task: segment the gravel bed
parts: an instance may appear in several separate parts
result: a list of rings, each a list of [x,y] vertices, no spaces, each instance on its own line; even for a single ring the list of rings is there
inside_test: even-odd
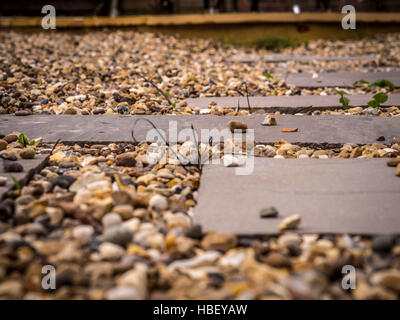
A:
[[[50,158],[48,165],[20,190],[10,191],[0,205],[0,298],[15,299],[291,299],[398,299],[400,295],[400,237],[393,235],[378,236],[371,238],[346,235],[299,235],[289,230],[277,236],[262,239],[238,238],[233,234],[203,232],[200,226],[193,224],[193,209],[197,202],[201,171],[199,167],[193,165],[183,166],[175,161],[164,164],[152,164],[148,156],[167,149],[154,144],[140,143],[136,145],[126,144],[57,146]],[[280,140],[273,146],[255,146],[256,154],[285,158],[308,156],[315,158],[348,157],[393,157],[399,154],[399,145],[376,144],[367,146],[342,145],[342,148],[321,150],[296,146]],[[48,291],[42,289],[40,276],[43,265],[53,265],[56,269],[57,289]],[[357,271],[357,286],[355,290],[344,290],[342,284],[344,265],[353,265]],[[17,154],[17,163],[23,149],[14,140],[1,154]],[[53,145],[40,144],[40,139],[35,139],[37,146],[30,147],[37,153],[51,153]],[[189,154],[194,145],[188,142],[180,146],[181,154]],[[245,154],[247,149],[232,143],[233,152]]]
[[[334,88],[321,88],[313,90],[296,88],[278,80],[280,72],[275,72],[276,67],[284,67],[285,72],[305,72],[310,68],[314,73],[365,69],[376,70],[398,66],[400,54],[398,44],[399,34],[392,34],[359,41],[312,41],[297,48],[283,49],[284,54],[339,55],[343,56],[372,55],[377,58],[372,61],[332,62],[270,63],[260,62],[249,64],[229,62],[232,57],[242,54],[256,54],[261,57],[268,51],[236,47],[209,40],[193,39],[181,39],[177,37],[129,31],[113,31],[106,30],[80,33],[50,32],[26,33],[0,30],[0,113],[10,113],[18,115],[27,115],[32,113],[77,114],[154,114],[167,113],[192,114],[200,112],[187,107],[185,99],[191,97],[238,96],[245,93],[245,81],[250,95],[322,95],[335,93]],[[372,93],[388,89],[378,89],[365,85],[346,91],[351,94]],[[273,78],[265,75],[271,73]]]

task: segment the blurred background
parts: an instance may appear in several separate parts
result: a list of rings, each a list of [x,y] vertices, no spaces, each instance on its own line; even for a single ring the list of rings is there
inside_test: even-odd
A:
[[[63,16],[105,16],[155,14],[213,13],[234,12],[291,12],[297,4],[302,12],[339,12],[342,7],[349,4],[354,6],[358,12],[400,12],[400,0],[278,0],[168,0],[67,0],[69,1],[61,0],[2,0],[0,3],[0,16],[38,16],[43,6],[49,4],[55,6],[58,15]]]

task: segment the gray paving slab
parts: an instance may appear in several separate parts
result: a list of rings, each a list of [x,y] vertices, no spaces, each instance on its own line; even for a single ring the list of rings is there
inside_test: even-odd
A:
[[[21,187],[25,185],[34,174],[38,172],[46,165],[49,155],[39,154],[41,155],[36,155],[35,159],[19,159],[18,161],[23,167],[25,171],[17,173],[12,173],[4,172],[3,164],[5,160],[1,160],[0,169],[0,175],[8,178],[6,185],[0,188],[0,199],[2,199],[5,192],[6,192],[15,186],[10,177],[10,175],[16,178],[19,182]]]
[[[332,110],[341,108],[341,105],[339,101],[340,97],[339,95],[316,96],[255,96],[249,97],[250,104],[252,108],[265,110],[267,112],[273,112],[278,111],[290,114],[294,114],[300,112],[304,112],[318,110]],[[247,101],[246,97],[206,97],[204,98],[193,98],[187,99],[188,106],[192,108],[207,108],[211,102],[215,102],[219,107],[228,108],[236,108],[239,100],[239,109],[247,109]],[[367,94],[365,95],[350,95],[346,96],[350,99],[349,107],[367,107],[370,100],[372,100],[372,94]],[[383,103],[382,107],[400,106],[400,94],[390,94],[387,102]]]
[[[397,88],[400,87],[400,72],[391,71],[393,72],[350,72],[328,73],[322,73],[318,75],[318,78],[313,78],[312,74],[307,73],[307,74],[300,73],[296,74],[287,74],[284,78],[288,84],[294,85],[301,88],[331,87],[354,87],[354,82],[362,80],[373,82],[381,80],[388,80],[392,82]]]
[[[221,137],[215,131],[214,135],[211,130],[216,129],[221,131],[227,127],[227,123],[231,120],[238,120],[246,123],[250,129],[254,129],[254,140],[258,143],[273,143],[280,139],[284,139],[293,143],[306,144],[336,144],[348,143],[367,144],[376,142],[376,137],[385,136],[387,144],[391,142],[393,137],[400,137],[400,117],[394,117],[386,118],[374,116],[307,116],[285,115],[276,116],[278,125],[270,127],[260,125],[265,116],[254,114],[250,116],[224,117],[207,115],[155,116],[129,116],[107,115],[82,116],[78,115],[38,115],[22,117],[7,115],[0,116],[0,133],[6,133],[16,130],[23,132],[33,139],[41,136],[47,142],[54,142],[60,139],[65,143],[85,142],[92,143],[132,142],[131,131],[137,119],[149,119],[168,136],[168,131],[173,129],[176,123],[178,134],[183,129],[189,129],[192,123],[203,141],[207,141],[210,136],[205,130],[210,131],[215,141],[220,141]],[[149,130],[153,128],[146,121],[139,121],[135,127],[135,136],[137,140],[155,141],[153,137],[148,136]],[[282,128],[298,128],[298,132],[286,133],[281,132]],[[187,137],[182,135],[177,137],[179,142],[186,141]]]
[[[400,233],[400,178],[395,176],[393,168],[387,167],[385,159],[285,159],[254,158],[254,172],[250,175],[235,175],[235,168],[228,168],[221,165],[206,165],[203,171],[198,202],[194,214],[196,222],[202,225],[205,230],[213,230],[221,232],[230,232],[240,235],[265,235],[277,233],[279,224],[283,218],[293,214],[300,214],[302,218],[301,226],[297,231],[301,233],[328,233],[373,234]],[[276,207],[280,215],[276,218],[260,219],[259,210],[271,206]]]
[[[352,56],[354,57],[346,56],[321,56],[299,55],[272,54],[268,54],[268,55],[256,57],[254,56],[241,56],[233,57],[233,62],[248,63],[252,63],[261,61],[266,62],[273,62],[271,63],[294,61],[302,62],[317,61],[324,61],[328,62],[333,61],[341,61],[345,62],[350,61],[372,61],[377,58],[373,56]]]

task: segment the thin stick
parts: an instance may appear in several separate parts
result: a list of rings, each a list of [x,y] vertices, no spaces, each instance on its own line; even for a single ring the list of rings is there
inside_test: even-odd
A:
[[[179,157],[177,153],[170,147],[169,146],[168,142],[165,140],[163,136],[159,130],[154,124],[154,123],[149,120],[145,118],[140,118],[135,120],[134,126],[131,131],[131,136],[134,142],[134,143],[138,143],[138,142],[134,135],[134,130],[137,122],[142,121],[142,120],[148,122],[157,132],[161,138],[164,142],[175,155],[179,160]],[[184,168],[187,173],[191,173],[190,172],[181,162],[182,167]],[[179,151],[178,152],[181,157],[184,157]]]
[[[240,98],[238,98],[237,106],[235,111],[238,112],[240,108]]]
[[[174,105],[173,104],[167,95],[151,80],[145,77],[145,76],[138,72],[134,72],[134,74],[138,75],[143,78],[146,82],[150,83],[162,96],[166,99],[170,106]]]
[[[248,89],[247,82],[246,80],[244,83],[245,84],[246,96],[248,108],[250,113],[251,113],[251,109],[249,99]]]
[[[50,153],[51,156],[53,153],[53,152],[58,144],[61,140],[62,139],[58,139],[54,145]]]
[[[247,81],[245,81],[240,84],[239,89],[235,90],[242,96],[246,96],[247,102],[247,106],[250,114],[251,112],[252,114],[251,106],[250,108],[249,95],[248,90]],[[246,95],[243,94],[240,90],[240,89],[244,84],[245,86]]]

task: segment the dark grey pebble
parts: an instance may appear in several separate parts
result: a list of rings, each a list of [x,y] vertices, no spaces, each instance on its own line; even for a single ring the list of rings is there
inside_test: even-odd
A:
[[[23,166],[19,163],[18,162],[14,162],[4,161],[4,167],[3,167],[5,172],[23,172],[24,170]]]
[[[262,209],[261,209],[259,213],[260,218],[269,218],[276,217],[278,216],[278,212],[276,208],[274,207],[270,207]]]

